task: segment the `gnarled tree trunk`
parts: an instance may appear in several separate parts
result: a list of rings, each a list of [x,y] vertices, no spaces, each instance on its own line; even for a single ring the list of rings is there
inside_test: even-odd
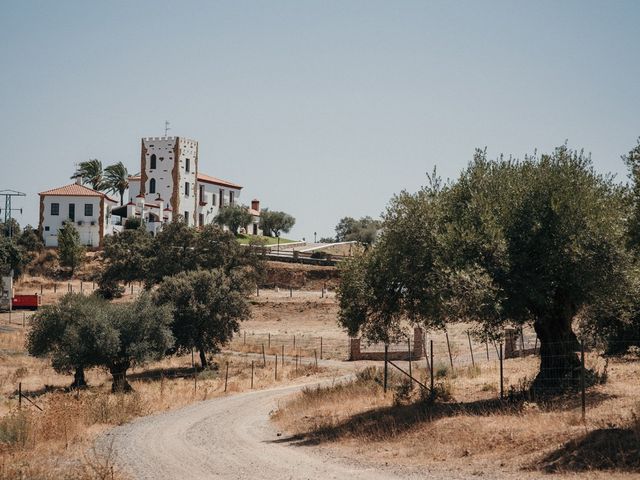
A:
[[[86,379],[85,381],[84,369],[81,367],[77,367],[74,373],[74,379],[70,387],[73,388],[83,388],[87,386]]]
[[[112,393],[123,393],[130,392],[133,390],[131,386],[128,382],[126,378],[126,372],[130,366],[130,362],[126,361],[127,362],[116,362],[112,364],[110,368],[110,372],[112,376]]]
[[[199,347],[199,353],[201,364],[201,366],[203,370],[207,368],[208,367],[208,363],[205,350],[203,347]]]
[[[540,341],[540,370],[533,384],[533,391],[537,394],[554,394],[578,386],[581,373],[581,363],[577,353],[580,349],[580,345],[575,334],[572,329],[572,323],[575,313],[575,308],[566,300],[565,302],[558,302],[553,314],[540,316],[534,323],[534,329]]]

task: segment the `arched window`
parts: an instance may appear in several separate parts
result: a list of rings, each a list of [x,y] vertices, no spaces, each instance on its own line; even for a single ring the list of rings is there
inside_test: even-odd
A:
[[[149,182],[149,194],[156,193],[156,182],[154,178],[151,178]]]
[[[152,154],[150,158],[150,169],[156,169],[156,155],[154,154]]]

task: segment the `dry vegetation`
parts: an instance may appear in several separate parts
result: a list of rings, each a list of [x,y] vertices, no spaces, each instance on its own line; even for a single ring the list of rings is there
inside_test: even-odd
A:
[[[70,393],[66,388],[71,382],[71,376],[55,373],[46,360],[30,357],[25,353],[24,342],[31,312],[25,314],[26,328],[22,328],[23,312],[14,312],[10,326],[8,314],[0,314],[0,407],[0,479],[109,479],[125,478],[114,467],[114,459],[107,453],[95,454],[91,449],[92,441],[101,431],[143,415],[176,408],[193,402],[251,389],[251,360],[254,364],[254,388],[259,389],[275,385],[307,381],[309,376],[323,376],[333,374],[329,370],[300,362],[297,368],[292,359],[279,359],[277,380],[275,376],[273,356],[268,356],[266,368],[258,356],[225,354],[216,356],[216,369],[199,372],[194,380],[190,355],[169,357],[161,361],[131,370],[128,376],[135,393],[113,395],[110,391],[111,378],[104,370],[94,369],[87,372],[88,389]],[[22,408],[18,409],[17,389],[20,382],[25,396],[40,407],[41,411],[27,400],[23,400]],[[20,285],[26,289],[36,287],[39,279],[26,278]],[[45,290],[46,303],[57,297]],[[225,393],[225,379],[227,362],[229,366],[227,389]],[[74,288],[79,288],[79,281],[74,281]]]
[[[438,379],[440,399],[434,404],[421,397],[418,389],[409,397],[398,375],[392,375],[393,388],[385,395],[381,386],[381,373],[369,369],[362,371],[354,381],[330,387],[307,389],[283,403],[274,415],[274,420],[289,434],[292,442],[299,444],[321,444],[377,462],[420,468],[461,470],[476,474],[502,472],[507,476],[539,478],[541,472],[569,475],[576,472],[596,478],[618,476],[625,478],[637,477],[640,472],[640,382],[640,362],[626,359],[610,362],[608,371],[609,379],[607,384],[594,387],[588,391],[586,423],[581,422],[580,395],[572,395],[553,406],[516,400],[502,402],[497,399],[498,378],[492,364],[458,369],[454,379],[450,372]],[[520,376],[532,375],[537,367],[535,358],[524,358],[505,361],[507,382],[516,387]]]

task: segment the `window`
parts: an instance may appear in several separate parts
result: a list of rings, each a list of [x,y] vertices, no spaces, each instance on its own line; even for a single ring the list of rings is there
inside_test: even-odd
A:
[[[70,202],[68,209],[68,219],[72,221],[75,221],[75,204],[71,203]]]
[[[50,214],[53,216],[58,216],[59,214],[59,207],[60,207],[59,203],[51,203],[51,207]]]
[[[49,226],[45,226],[44,229],[46,231],[50,231],[50,227]]]
[[[156,193],[156,180],[152,178],[149,182],[149,193]]]
[[[152,154],[150,158],[150,169],[156,169],[156,155],[154,154]]]
[[[93,204],[89,203],[88,203],[84,205],[84,214],[86,217],[90,217],[93,216]]]
[[[204,214],[200,213],[199,216],[199,225],[202,226],[204,225]]]
[[[225,190],[221,189],[219,191],[219,206],[222,207],[224,206],[224,191]]]
[[[189,225],[189,213],[190,212],[186,211],[184,213],[185,224],[188,225]]]
[[[212,194],[212,206],[216,206],[216,194]]]
[[[187,158],[185,160],[185,170],[186,172],[190,172],[190,160],[191,159]]]
[[[200,185],[199,188],[199,200],[201,204],[206,204],[206,201],[204,189],[204,185]]]
[[[185,196],[188,197],[189,197],[190,193],[190,186],[189,182],[185,182]]]
[[[233,205],[234,203],[234,193],[235,192],[231,191],[229,193],[229,205]]]

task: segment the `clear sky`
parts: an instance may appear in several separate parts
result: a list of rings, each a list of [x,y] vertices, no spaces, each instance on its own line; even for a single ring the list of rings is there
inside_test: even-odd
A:
[[[298,220],[292,237],[330,236],[340,216],[380,215],[391,196],[403,189],[416,191],[436,164],[443,177],[453,177],[468,163],[475,147],[487,147],[490,156],[546,151],[566,141],[591,153],[598,170],[616,172],[622,181],[626,174],[619,157],[633,146],[640,135],[640,1],[619,1],[370,1],[120,1],[100,2],[0,0],[0,187],[24,191],[29,195],[14,204],[25,209],[18,222],[37,224],[38,192],[68,183],[76,162],[98,157],[105,164],[123,161],[132,173],[139,171],[140,137],[163,135],[164,120],[171,121],[171,134],[199,140],[200,171],[243,184],[242,202],[258,197],[264,206],[292,213]]]

